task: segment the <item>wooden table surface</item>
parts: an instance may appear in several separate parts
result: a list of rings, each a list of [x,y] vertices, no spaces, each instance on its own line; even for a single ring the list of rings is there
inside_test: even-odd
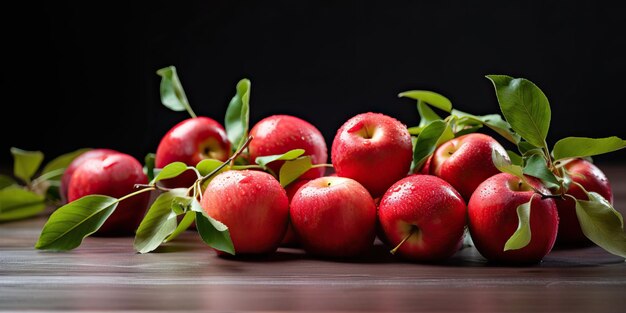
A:
[[[596,247],[570,250],[554,250],[538,265],[523,267],[498,266],[487,264],[474,248],[465,248],[443,264],[417,264],[403,261],[390,255],[385,247],[377,243],[371,253],[360,260],[338,261],[311,258],[298,249],[282,248],[274,255],[256,259],[227,259],[218,257],[191,231],[153,253],[142,255],[134,253],[131,238],[87,238],[79,248],[71,252],[55,253],[38,251],[32,248],[47,217],[0,224],[0,311],[85,311],[161,311],[174,312],[207,311],[336,311],[346,312],[379,311],[480,312],[626,312],[626,262]],[[626,208],[626,166],[606,165],[602,167],[611,181],[615,196],[615,207],[623,213]]]

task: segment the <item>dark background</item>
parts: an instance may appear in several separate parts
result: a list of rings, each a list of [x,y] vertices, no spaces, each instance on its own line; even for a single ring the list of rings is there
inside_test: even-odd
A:
[[[413,100],[396,98],[397,93],[414,88],[438,91],[450,98],[457,109],[478,114],[499,112],[493,88],[484,74],[503,74],[530,79],[545,91],[552,106],[552,122],[548,140],[550,147],[557,139],[568,136],[606,137],[611,135],[626,136],[622,113],[626,63],[626,20],[618,2],[592,1],[350,1],[151,1],[143,3],[52,2],[41,5],[20,3],[18,9],[4,10],[3,31],[2,110],[0,161],[3,167],[11,166],[10,146],[43,151],[49,158],[83,147],[105,147],[120,150],[143,160],[144,154],[155,151],[161,136],[175,124],[189,116],[184,112],[172,112],[160,105],[158,68],[175,65],[195,113],[221,121],[238,80],[245,77],[252,80],[251,125],[270,114],[292,114],[310,121],[322,131],[329,146],[338,127],[352,115],[370,110],[392,115],[411,127],[419,122]],[[597,157],[596,162],[623,162],[625,150]]]

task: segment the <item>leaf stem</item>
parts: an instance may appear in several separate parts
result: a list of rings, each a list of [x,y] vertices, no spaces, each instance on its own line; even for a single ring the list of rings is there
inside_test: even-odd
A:
[[[333,165],[332,164],[324,163],[320,163],[322,164],[318,164],[312,165],[311,169],[312,168],[320,168],[322,167],[333,168]]]
[[[157,187],[155,186],[149,186],[149,187],[133,192],[117,199],[117,202],[120,202],[136,195],[149,191],[157,190]]]
[[[545,158],[547,162],[548,167],[550,170],[551,171],[556,174],[555,169],[551,155],[546,142],[544,139],[544,144],[542,148]]]
[[[136,184],[135,183],[134,188],[153,188],[153,190],[165,191],[169,191],[173,189],[165,187],[164,187],[154,184]]]
[[[231,166],[231,169],[237,170],[250,169],[264,169],[264,167],[259,165],[253,164],[249,164],[251,165],[237,165]]]
[[[65,168],[61,168],[59,169],[53,170],[49,172],[43,174],[38,177],[31,182],[31,188],[32,188],[42,182],[52,178],[55,177],[59,176],[63,174],[65,170]]]

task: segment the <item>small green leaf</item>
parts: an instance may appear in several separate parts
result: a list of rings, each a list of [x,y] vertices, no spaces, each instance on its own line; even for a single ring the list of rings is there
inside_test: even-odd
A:
[[[192,204],[193,198],[185,195],[181,195],[183,196],[177,196],[172,199],[171,204],[171,209],[178,215],[183,214],[190,210]]]
[[[14,176],[21,179],[25,182],[30,183],[31,179],[36,172],[39,168],[44,158],[44,154],[40,151],[28,151],[22,150],[18,148],[13,147],[10,149],[14,159]]]
[[[137,230],[133,245],[136,251],[143,254],[152,251],[162,244],[165,239],[174,232],[177,227],[176,213],[172,209],[172,200],[176,197],[183,197],[186,193],[186,188],[178,188],[170,190],[159,195],[148,210]]]
[[[38,214],[44,210],[46,206],[44,197],[15,185],[14,185],[1,189],[0,190],[0,222],[4,222],[21,219],[33,216]]]
[[[427,159],[431,156],[438,146],[454,137],[452,130],[448,124],[441,120],[437,120],[432,122],[422,130],[418,137],[414,147],[413,156],[413,161],[411,167],[411,173],[415,169],[419,169]]]
[[[526,174],[538,178],[543,182],[546,187],[551,188],[556,188],[560,186],[557,177],[549,169],[545,160],[541,155],[535,154],[526,159],[526,165],[523,170],[524,174]]]
[[[301,156],[306,151],[303,149],[294,149],[279,155],[273,155],[257,157],[255,160],[255,163],[265,168],[269,163],[280,160],[293,160]]]
[[[147,176],[149,181],[153,180],[155,176],[155,161],[156,155],[153,153],[149,153],[145,156],[144,161],[144,165],[143,170],[144,172]]]
[[[530,213],[531,205],[534,195],[530,199],[527,203],[522,204],[517,207],[518,223],[518,227],[511,237],[506,242],[504,247],[504,251],[520,249],[526,247],[530,243],[531,239],[530,217]]]
[[[420,118],[419,128],[420,127],[424,127],[430,123],[431,122],[437,120],[442,120],[442,118],[424,102],[418,99],[417,104],[417,108]]]
[[[541,151],[541,148],[533,145],[529,143],[526,141],[520,141],[517,145],[519,150],[522,155],[527,155],[530,151],[539,150]]]
[[[478,131],[482,128],[482,125],[479,125],[475,126],[466,126],[461,129],[456,131],[455,134],[455,138],[457,138],[464,135],[477,132]]]
[[[70,250],[79,246],[84,238],[97,231],[111,214],[112,214],[120,201],[116,198],[100,195],[88,195],[67,204],[57,209],[50,217],[44,226],[35,247],[36,249],[51,250]]]
[[[488,127],[502,136],[506,139],[515,144],[517,144],[521,139],[519,135],[513,131],[510,124],[504,120],[502,118],[499,114],[492,114],[480,116],[473,115],[468,113],[453,109],[451,114],[456,116],[460,118],[464,118],[468,119],[473,122],[479,123]]]
[[[214,159],[206,159],[201,161],[196,165],[196,169],[199,171],[202,176],[205,176],[209,174],[224,164],[224,162]],[[220,173],[222,172],[230,169],[230,165],[226,165],[218,172]]]
[[[84,153],[91,150],[90,148],[85,148],[83,149],[79,149],[72,152],[61,155],[47,163],[44,167],[42,171],[42,175],[55,171],[67,168],[74,159]],[[57,176],[59,179],[62,174]]]
[[[206,244],[213,248],[230,254],[235,256],[235,250],[230,235],[229,231],[227,226],[207,215],[201,207],[199,203],[191,206],[196,213],[196,228],[202,239]]]
[[[195,220],[196,212],[192,211],[187,211],[189,212],[186,212],[182,220],[178,225],[174,231],[170,236],[166,238],[164,242],[169,242],[176,238],[182,233],[190,227],[191,225]]]
[[[410,135],[418,136],[421,132],[425,127],[420,126],[416,126],[414,127],[410,127],[407,129]]]
[[[17,185],[17,183],[12,177],[0,174],[0,190],[10,186]]]
[[[611,204],[600,195],[594,192],[587,193],[589,200],[584,200],[576,199],[576,213],[583,232],[587,238],[610,253],[626,258],[626,234],[623,227],[623,218],[621,214],[613,208]]]
[[[156,73],[162,77],[160,85],[161,104],[174,111],[187,111],[190,115],[190,116],[195,118],[196,116],[191,107],[188,100],[177,73],[175,65],[160,69]]]
[[[523,166],[523,159],[520,155],[515,152],[510,150],[506,150],[507,153],[512,164],[515,165],[519,166]]]
[[[306,156],[293,160],[287,161],[281,166],[279,174],[279,178],[280,184],[284,187],[288,185],[295,180],[312,168],[312,165],[310,156]]]
[[[232,145],[233,150],[235,150],[243,144],[247,138],[249,127],[249,106],[251,86],[250,80],[246,79],[241,79],[236,86],[236,93],[228,105],[225,117],[225,127],[228,138]]]
[[[174,162],[165,166],[158,175],[154,178],[154,182],[156,182],[167,179],[173,178],[178,176],[190,168],[184,163],[182,162]]]
[[[438,93],[430,91],[422,90],[412,90],[410,91],[406,91],[399,94],[398,97],[405,97],[421,101],[447,112],[450,112],[452,109],[452,104],[450,100],[444,96]]]
[[[486,77],[493,83],[501,110],[507,122],[510,123],[512,129],[523,138],[530,143],[538,147],[544,147],[550,124],[551,112],[548,100],[544,93],[531,81],[521,78],[514,78],[504,75],[487,75]]]
[[[613,136],[614,137],[599,138],[569,137],[559,140],[555,145],[553,151],[553,155],[556,160],[568,158],[587,157],[612,152],[626,147],[626,140]]]
[[[503,155],[501,155],[495,148],[492,152],[492,159],[493,163],[498,170],[502,172],[508,173],[520,178],[524,179],[523,168],[518,165],[513,165],[509,159]]]

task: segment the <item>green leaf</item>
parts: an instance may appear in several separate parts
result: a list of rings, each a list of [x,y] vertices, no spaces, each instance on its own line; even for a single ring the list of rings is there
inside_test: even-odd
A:
[[[176,238],[182,233],[190,227],[191,225],[195,220],[196,212],[192,211],[187,211],[189,212],[186,212],[182,220],[178,225],[172,234],[171,234],[166,238],[164,242],[169,242]]]
[[[31,179],[36,172],[40,166],[44,158],[44,154],[40,151],[28,151],[22,150],[18,148],[12,147],[10,150],[13,156],[14,160],[14,176],[21,179],[25,182],[30,183]]]
[[[0,174],[0,190],[10,186],[17,185],[17,183],[12,177]]]
[[[306,151],[303,149],[294,149],[279,155],[273,155],[257,157],[255,160],[255,163],[265,168],[269,163],[280,160],[293,160],[301,156]]]
[[[205,176],[209,174],[224,164],[225,163],[218,160],[212,159],[206,159],[201,161],[196,165],[196,169],[199,171],[202,176]],[[217,174],[226,171],[230,169],[230,165],[224,165]]]
[[[420,126],[416,126],[414,127],[410,127],[407,129],[410,135],[418,136],[421,132],[425,127]]]
[[[158,175],[154,178],[154,182],[156,182],[167,179],[173,178],[178,176],[190,168],[184,163],[182,162],[174,162],[165,166]]]
[[[523,164],[523,160],[521,156],[515,152],[510,150],[506,150],[507,153],[512,164],[515,165],[522,166]]]
[[[410,91],[406,91],[399,94],[398,97],[405,97],[421,101],[447,112],[450,112],[452,109],[452,105],[450,100],[444,96],[438,93],[430,91],[422,90],[412,90]]]
[[[549,169],[545,160],[542,155],[535,154],[526,159],[526,165],[523,170],[523,173],[540,179],[546,187],[551,188],[556,188],[560,186],[557,177]]]
[[[422,130],[418,137],[414,147],[413,156],[413,161],[411,167],[411,173],[415,169],[419,169],[428,158],[435,150],[438,146],[454,137],[452,130],[448,124],[441,120],[437,120],[432,122]]]
[[[57,209],[50,217],[43,228],[35,248],[46,250],[70,250],[79,246],[84,238],[97,231],[111,214],[112,214],[120,201],[116,198],[100,195],[88,195],[67,204]]]
[[[177,227],[177,215],[172,209],[172,199],[186,195],[186,188],[178,188],[170,190],[159,195],[148,210],[137,230],[133,245],[136,251],[143,254],[152,251],[162,244],[167,237],[174,232]]]
[[[613,208],[611,204],[600,195],[594,192],[587,193],[589,200],[584,200],[576,199],[576,213],[583,232],[587,238],[610,253],[626,258],[626,234],[623,227],[623,218],[621,214]]]
[[[251,86],[251,82],[247,79],[241,79],[236,86],[236,94],[231,100],[227,108],[225,118],[225,127],[228,138],[232,145],[233,150],[235,150],[243,144],[247,138],[249,127],[249,106]]]
[[[453,134],[455,134],[455,138],[457,138],[464,135],[477,132],[478,131],[482,128],[482,125],[478,125],[476,126],[472,126],[470,127],[466,126],[459,130],[458,130]]]
[[[288,185],[295,180],[312,168],[312,165],[310,156],[306,156],[293,160],[287,161],[281,166],[279,174],[279,180],[280,184],[284,187]]]
[[[201,207],[199,203],[194,199],[196,204],[192,205],[192,209],[196,214],[196,228],[202,239],[206,244],[213,248],[230,254],[235,256],[235,250],[230,235],[229,231],[227,226],[207,215]]]
[[[156,73],[162,77],[160,85],[160,89],[161,101],[164,106],[174,111],[187,111],[194,119],[196,116],[191,107],[181,83],[177,74],[176,67],[174,66],[170,66],[165,68],[159,69]]]
[[[487,75],[486,77],[491,80],[495,88],[498,101],[502,112],[507,122],[510,123],[512,129],[523,138],[530,143],[538,147],[546,147],[545,142],[550,124],[551,112],[548,100],[544,93],[531,81],[521,78],[514,78],[504,75]]]
[[[523,168],[518,165],[513,165],[509,159],[503,155],[502,155],[496,150],[492,150],[492,159],[493,163],[498,170],[502,172],[508,173],[520,178],[524,179]]]
[[[173,198],[171,202],[171,208],[174,213],[178,215],[180,215],[186,213],[189,209],[190,211],[191,202],[194,198],[184,195],[182,196],[178,196]]]
[[[526,155],[530,153],[529,152],[537,150],[541,151],[541,148],[538,147],[531,144],[526,141],[520,141],[517,145],[519,150],[522,155]]]
[[[530,217],[530,213],[531,205],[534,195],[530,199],[527,203],[522,204],[517,207],[518,223],[518,227],[511,237],[506,242],[504,247],[504,251],[521,249],[525,247],[529,244],[531,240]]]
[[[569,137],[559,140],[555,145],[553,151],[553,155],[556,160],[568,158],[587,157],[612,152],[626,147],[626,141],[618,137],[614,136],[613,137],[599,138]]]
[[[456,116],[460,118],[465,118],[471,121],[488,127],[505,138],[506,139],[515,144],[519,143],[521,139],[519,135],[513,131],[510,124],[504,120],[502,118],[499,114],[492,114],[480,116],[473,115],[468,113],[453,109],[451,114]]]
[[[42,171],[42,175],[67,168],[74,159],[84,153],[91,150],[90,148],[86,148],[82,149],[79,149],[59,156],[47,163],[44,167]],[[61,179],[62,171],[60,176],[59,174],[56,178]]]
[[[33,216],[38,214],[44,210],[46,206],[44,197],[15,185],[0,189],[0,222],[4,222],[21,219]]]
[[[418,99],[417,104],[417,108],[420,118],[419,128],[420,127],[424,127],[431,122],[437,120],[442,120],[442,118],[424,102]]]
[[[144,166],[143,168],[144,172],[147,176],[149,181],[153,180],[155,176],[155,161],[156,155],[153,153],[149,153],[145,156],[144,161]]]

